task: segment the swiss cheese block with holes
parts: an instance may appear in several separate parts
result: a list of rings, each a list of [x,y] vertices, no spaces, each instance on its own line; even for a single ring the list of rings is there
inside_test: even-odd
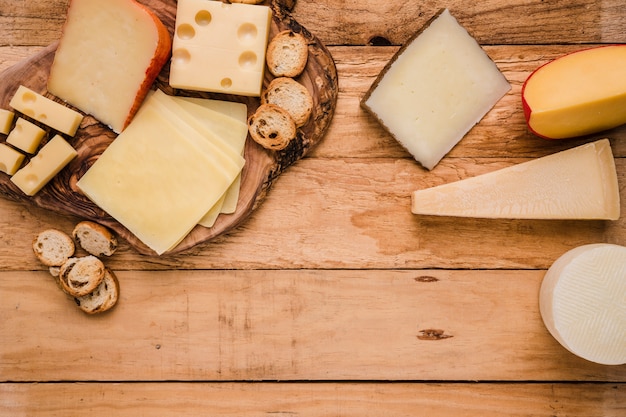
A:
[[[182,0],[178,2],[169,82],[172,87],[189,90],[225,93],[247,96],[260,96],[265,66],[265,56],[272,13],[270,8],[266,6],[243,4],[230,4],[217,1],[195,0]]]
[[[606,365],[626,364],[626,247],[613,244],[599,243],[583,245],[570,250],[557,259],[547,272],[543,280],[540,291],[540,311],[544,322],[548,330],[561,345],[574,354],[587,360]]]

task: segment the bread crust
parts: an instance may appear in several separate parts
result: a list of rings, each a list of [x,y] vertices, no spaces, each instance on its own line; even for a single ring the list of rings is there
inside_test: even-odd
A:
[[[297,130],[295,122],[289,113],[279,106],[272,104],[262,104],[248,120],[248,127],[250,135],[253,140],[265,148],[271,150],[280,150],[285,149],[296,136]]]
[[[276,77],[296,77],[303,72],[308,60],[308,45],[307,41],[303,35],[289,30],[284,30],[272,38],[268,45],[266,53],[266,62],[270,73]]]

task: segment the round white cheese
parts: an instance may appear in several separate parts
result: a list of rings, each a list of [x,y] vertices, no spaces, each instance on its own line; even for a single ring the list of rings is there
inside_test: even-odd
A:
[[[569,351],[578,356],[596,363],[608,365],[617,365],[626,363],[626,247],[612,244],[601,243],[580,246],[567,252],[557,259],[547,272],[542,283],[540,291],[540,311],[545,325],[554,338]]]

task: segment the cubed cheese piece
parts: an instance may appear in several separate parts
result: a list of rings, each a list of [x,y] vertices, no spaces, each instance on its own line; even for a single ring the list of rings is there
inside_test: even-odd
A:
[[[18,169],[22,163],[25,157],[25,155],[9,146],[5,145],[7,144],[0,143],[0,171],[7,173],[5,174],[13,175]]]
[[[6,141],[10,144],[28,153],[34,154],[45,135],[45,131],[33,123],[20,117],[16,122],[15,126],[9,134]]]
[[[418,33],[401,48],[384,68],[362,100],[361,105],[375,117],[387,131],[427,169],[432,169],[496,103],[511,87],[494,63],[478,44],[448,11],[444,10],[422,31]]]
[[[265,56],[272,13],[270,8],[266,6],[237,3],[224,3],[220,1],[192,0],[180,0],[178,3],[169,82],[172,87],[191,90],[218,92],[249,96],[260,96],[265,66]]]
[[[53,61],[48,82],[48,91],[84,112],[92,115],[101,122],[119,133],[128,125],[169,56],[171,48],[171,39],[166,28],[153,12],[133,0],[110,0],[104,1],[82,0],[71,0],[61,39]]]
[[[240,172],[243,165],[243,158],[212,143],[210,139],[202,136],[197,130],[159,100],[157,92],[148,97],[132,122],[113,142],[87,172],[80,178],[77,185],[90,199],[118,221],[155,252],[161,254],[176,246],[220,199]]]
[[[615,164],[609,140],[604,139],[478,176],[426,189],[415,191],[412,196],[412,210],[413,214],[465,217],[495,218],[544,219],[598,219],[617,220],[620,215],[620,199]]]
[[[43,146],[35,156],[31,158],[28,164],[19,170],[11,177],[11,181],[17,185],[26,195],[33,196],[66,166],[77,154],[74,148],[59,135],[55,135],[52,139]]]
[[[37,93],[26,87],[21,85],[16,92],[9,103],[11,107],[27,116],[60,132],[70,136],[74,136],[83,118],[82,114]]]
[[[11,111],[4,109],[0,109],[0,134],[7,134],[10,132],[14,118],[14,113]]]
[[[617,365],[626,364],[626,247],[613,244],[600,243],[580,246],[570,250],[557,259],[547,272],[543,280],[540,291],[540,311],[547,329],[560,344],[574,354],[587,360],[606,365]]]
[[[529,76],[522,88],[522,99],[524,111],[528,126],[534,133],[545,138],[558,139],[574,137],[599,132],[626,123],[626,49],[626,45],[611,45],[578,51],[554,60],[539,68]]]

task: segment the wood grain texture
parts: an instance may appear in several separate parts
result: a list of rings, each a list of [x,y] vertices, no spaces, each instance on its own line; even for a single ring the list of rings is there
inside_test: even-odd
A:
[[[308,122],[297,130],[297,136],[286,149],[278,152],[266,150],[251,140],[247,140],[244,155],[246,162],[242,172],[242,182],[236,211],[232,214],[220,215],[212,228],[197,226],[169,253],[185,251],[199,243],[208,241],[230,230],[246,220],[249,216],[263,201],[274,180],[286,169],[321,141],[333,116],[337,98],[337,76],[335,64],[328,50],[310,32],[295,21],[281,1],[272,2],[273,17],[270,27],[270,37],[284,30],[291,30],[302,34],[309,44],[309,56],[306,67],[297,80],[309,90],[313,99],[313,109]],[[141,253],[151,255],[156,254],[133,234],[82,194],[76,183],[106,149],[116,136],[112,131],[92,117],[88,115],[83,121],[78,132],[70,141],[79,155],[42,190],[32,197],[27,196],[4,175],[0,177],[0,192],[7,198],[22,201],[60,213],[71,214],[101,223],[112,229]],[[53,43],[37,54],[16,64],[3,72],[0,78],[0,108],[9,108],[8,104],[19,85],[24,85],[37,92],[46,95],[47,78],[53,61],[57,43]],[[258,98],[206,93],[198,93],[172,89],[169,85],[169,64],[167,62],[153,86],[170,94],[231,100],[246,103],[250,116],[260,104]],[[172,34],[175,22],[176,3],[168,0],[145,0],[145,4],[159,17]],[[271,81],[271,75],[266,71],[264,87]]]
[[[47,272],[22,272],[0,273],[0,318],[0,333],[13,335],[0,341],[3,380],[18,382],[78,380],[119,381],[188,380],[247,381],[270,380],[436,380],[457,381],[482,380],[515,381],[522,375],[525,381],[601,381],[626,382],[626,365],[611,367],[593,364],[568,353],[549,335],[539,316],[537,296],[544,271],[345,270],[322,273],[314,270],[272,271],[178,271],[158,272],[116,271],[121,287],[120,301],[110,313],[91,318],[74,307]],[[36,320],[37,332],[31,331]]]
[[[412,190],[479,174],[607,136],[616,157],[622,206],[626,210],[626,127],[573,141],[551,142],[530,136],[522,118],[519,92],[530,71],[549,60],[582,47],[626,41],[626,10],[620,0],[523,0],[451,1],[314,0],[297,2],[292,16],[327,45],[336,65],[339,80],[337,107],[323,141],[277,177],[262,205],[238,228],[182,253],[160,257],[144,256],[124,241],[115,255],[104,260],[120,276],[122,300],[108,315],[85,317],[58,289],[30,250],[31,236],[49,226],[69,231],[80,218],[0,198],[0,416],[220,415],[237,416],[529,416],[620,417],[626,414],[626,368],[596,365],[574,357],[558,345],[543,326],[538,311],[538,289],[546,268],[566,250],[585,243],[608,242],[626,245],[626,222],[499,221],[419,218],[409,213],[409,195]],[[400,44],[440,7],[447,7],[477,38],[514,87],[432,172],[425,171],[358,106],[359,99]],[[0,72],[57,40],[68,0],[0,1]]]
[[[339,416],[343,417],[418,416],[444,417],[449,416],[480,417],[525,416],[548,417],[560,416],[577,417],[622,417],[626,410],[626,384],[518,384],[496,383],[481,384],[461,383],[450,384],[432,383],[318,383],[314,384],[300,383],[197,383],[193,384],[175,383],[116,383],[110,384],[40,383],[36,384],[7,384],[0,387],[0,415],[13,416],[26,415],[30,417],[51,416],[82,416],[88,410],[90,416],[161,416],[165,415],[188,416],[204,415],[250,417],[290,417],[302,415],[313,417]]]

